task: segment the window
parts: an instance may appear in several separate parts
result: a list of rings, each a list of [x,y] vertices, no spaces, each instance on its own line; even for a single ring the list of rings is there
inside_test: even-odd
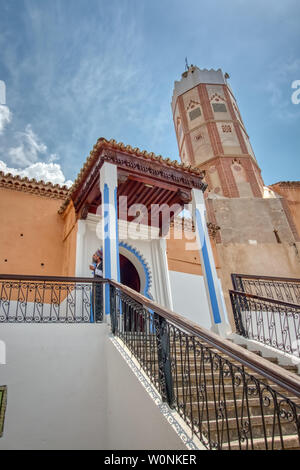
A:
[[[190,121],[191,120],[197,119],[196,118],[201,116],[201,109],[198,107],[189,112]]]
[[[232,130],[230,125],[222,125],[222,131],[225,133],[231,133],[232,131]]]
[[[227,110],[227,109],[224,103],[212,103],[212,105],[214,112],[226,112]]]

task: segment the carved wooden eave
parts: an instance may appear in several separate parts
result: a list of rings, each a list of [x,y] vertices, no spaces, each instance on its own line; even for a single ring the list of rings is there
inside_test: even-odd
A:
[[[30,179],[26,177],[23,178],[17,175],[15,176],[10,173],[6,174],[0,171],[0,188],[4,188],[36,195],[65,201],[69,193],[69,189],[65,186],[61,186],[58,184],[46,183],[43,181],[38,181],[34,179]]]
[[[59,213],[63,213],[72,198],[77,213],[85,204],[84,216],[86,212],[86,202],[88,195],[99,182],[99,170],[105,161],[117,165],[118,171],[119,185],[124,185],[128,177],[137,181],[142,177],[144,182],[166,188],[169,186],[175,187],[178,192],[178,198],[184,203],[190,201],[190,192],[193,187],[205,191],[207,185],[203,180],[204,176],[202,172],[198,169],[185,164],[158,156],[153,153],[149,153],[130,146],[126,146],[122,143],[118,143],[114,140],[108,141],[101,137],[97,142],[86,161],[77,178],[70,190],[67,198],[60,208]]]

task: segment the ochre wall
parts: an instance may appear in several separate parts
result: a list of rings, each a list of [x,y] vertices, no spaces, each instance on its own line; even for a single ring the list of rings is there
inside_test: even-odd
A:
[[[62,203],[61,199],[54,199],[24,192],[0,188],[0,215],[1,219],[0,234],[0,273],[5,274],[48,275],[60,276],[73,273],[75,260],[74,241],[74,234],[71,233],[64,243],[64,219],[58,214],[58,210]]]
[[[169,270],[174,271],[191,274],[202,275],[202,271],[200,259],[199,250],[196,244],[196,240],[195,233],[189,232],[190,237],[185,237],[183,232],[171,226],[171,228],[167,240],[167,257]],[[215,261],[217,270],[218,271],[220,267],[219,264],[219,260],[216,245],[213,239],[211,237],[211,243]]]

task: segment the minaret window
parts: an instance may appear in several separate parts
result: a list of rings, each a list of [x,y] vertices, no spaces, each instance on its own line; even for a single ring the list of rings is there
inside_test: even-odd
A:
[[[212,105],[214,112],[227,112],[227,109],[225,104],[223,103],[212,103]]]
[[[232,130],[230,125],[222,125],[222,131],[225,133],[231,133],[232,131]]]
[[[201,116],[201,109],[198,107],[189,112],[190,121],[191,120],[197,119],[196,118]]]

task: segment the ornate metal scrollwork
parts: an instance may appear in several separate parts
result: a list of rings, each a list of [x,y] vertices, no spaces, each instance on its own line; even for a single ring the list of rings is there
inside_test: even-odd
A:
[[[5,281],[0,281],[0,322],[35,323],[60,323],[89,322],[91,318],[91,302],[92,284],[76,283],[70,283],[54,281],[22,281]]]

